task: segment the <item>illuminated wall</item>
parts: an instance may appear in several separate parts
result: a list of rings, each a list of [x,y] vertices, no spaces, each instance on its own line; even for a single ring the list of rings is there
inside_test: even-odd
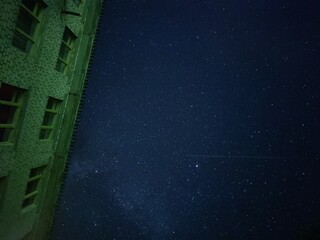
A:
[[[70,145],[77,119],[77,113],[80,105],[88,67],[102,5],[102,0],[89,1],[85,0],[13,0],[0,2],[0,128],[0,239],[4,240],[9,239],[15,240],[22,239],[47,239],[52,221],[60,187],[65,175]]]

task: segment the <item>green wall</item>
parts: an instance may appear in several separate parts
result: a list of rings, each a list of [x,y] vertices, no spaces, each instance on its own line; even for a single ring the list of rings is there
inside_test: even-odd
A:
[[[3,180],[0,187],[0,239],[10,239],[14,240],[23,239],[47,239],[53,216],[54,210],[65,168],[69,149],[86,75],[101,8],[102,0],[84,0],[78,7],[73,1],[51,0],[44,1],[47,5],[34,51],[26,53],[12,46],[12,39],[15,29],[21,1],[7,0],[0,2],[0,60],[0,84],[9,84],[26,90],[24,100],[15,130],[15,140],[11,143],[0,142],[0,176]],[[55,137],[50,140],[39,140],[39,134],[44,115],[48,97],[52,97],[63,101],[62,102],[55,127]],[[55,68],[65,26],[68,26],[77,37],[70,61],[70,65],[67,74],[59,73]],[[21,208],[31,168],[46,165],[36,203],[25,209]],[[62,9],[80,13],[81,17],[62,13]]]

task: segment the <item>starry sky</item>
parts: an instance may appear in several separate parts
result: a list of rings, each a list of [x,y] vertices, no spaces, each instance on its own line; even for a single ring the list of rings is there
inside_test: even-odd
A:
[[[320,102],[320,2],[316,0],[161,0],[107,0],[105,7],[81,117],[66,183],[52,233],[53,239],[160,240],[200,240],[211,239],[263,240],[320,239],[320,152],[319,122]]]

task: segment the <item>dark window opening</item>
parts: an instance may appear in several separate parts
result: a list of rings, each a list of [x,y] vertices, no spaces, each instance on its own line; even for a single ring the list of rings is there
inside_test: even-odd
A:
[[[58,72],[66,73],[67,68],[70,63],[70,60],[76,38],[75,34],[68,28],[66,27],[64,32],[60,47],[59,54],[56,65],[56,70],[60,71]]]
[[[2,176],[1,178],[0,176],[0,207],[2,207],[2,200],[3,202],[6,186],[7,184],[6,183],[7,177],[6,176]]]
[[[45,166],[40,166],[42,167],[37,167],[30,170],[30,173],[28,182],[26,187],[24,199],[22,204],[22,208],[25,208],[34,204],[35,204],[37,196],[38,196],[40,189],[41,181],[43,177],[44,169],[45,171]]]
[[[23,100],[23,94],[25,91],[19,88],[9,85],[5,84],[1,84],[0,89],[0,142],[13,142],[13,134],[16,127],[19,115],[20,110]]]
[[[41,23],[44,11],[46,7],[45,3],[39,0],[38,1],[34,0],[23,0],[21,4],[17,19],[16,26],[12,41],[12,45],[22,51],[29,53],[36,42],[38,37],[39,31],[39,27]]]
[[[53,131],[54,131],[56,127],[55,126],[57,119],[57,117],[59,110],[61,102],[61,100],[56,99],[49,97],[45,111],[41,127],[39,137],[39,139],[51,139],[53,135]]]

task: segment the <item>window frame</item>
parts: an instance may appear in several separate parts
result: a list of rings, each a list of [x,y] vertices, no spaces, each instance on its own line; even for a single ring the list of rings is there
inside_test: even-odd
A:
[[[4,198],[5,200],[5,196],[8,180],[8,176],[4,175],[5,176],[0,176],[0,212],[1,212],[3,204]]]
[[[75,50],[75,46],[77,38],[77,35],[67,26],[65,26],[65,27],[61,41],[59,51],[55,69],[59,72],[64,74],[68,74],[67,73],[70,68],[71,60]],[[68,51],[66,59],[62,58],[60,54],[63,46],[64,47],[69,50]],[[64,40],[65,34],[67,34],[67,41]],[[64,65],[63,70],[61,70],[61,66]]]
[[[54,137],[55,132],[58,121],[59,113],[61,108],[62,102],[62,100],[51,97],[48,97],[47,104],[45,108],[45,109],[42,121],[40,128],[39,136],[39,140],[44,141],[48,140],[52,140]],[[44,125],[45,118],[47,113],[53,115],[50,125]],[[46,133],[45,131],[49,131],[49,136],[44,138],[40,137],[42,136],[42,131],[44,131],[44,137],[45,135],[46,137]],[[51,100],[53,100],[53,104],[52,108],[48,108],[49,102]]]
[[[21,206],[21,211],[25,211],[30,208],[35,207],[37,206],[38,202],[38,196],[40,195],[41,191],[42,184],[44,180],[45,176],[45,172],[47,165],[42,165],[40,166],[34,167],[30,169],[27,183],[25,187],[24,195]],[[35,189],[29,192],[28,187],[30,183],[34,183],[37,180]],[[35,174],[37,175],[32,175],[32,170],[37,170],[39,171]],[[31,201],[31,204],[30,202],[26,201]]]
[[[14,111],[12,123],[0,123],[0,129],[10,129],[10,132],[8,138],[4,141],[0,140],[0,144],[13,144],[15,141],[17,135],[18,127],[21,118],[23,105],[25,104],[26,97],[25,96],[27,91],[19,87],[17,87],[13,85],[4,83],[0,83],[0,88],[4,85],[6,85],[15,88],[15,91],[10,101],[0,99],[0,105],[7,106],[12,107],[10,108],[15,108],[15,113]]]
[[[40,30],[44,20],[45,11],[47,7],[47,4],[42,0],[36,0],[35,6],[34,6],[33,10],[29,9],[28,7],[23,4],[23,1],[21,1],[18,14],[17,17],[16,24],[12,40],[12,45],[23,52],[30,54],[34,53],[35,49],[35,46],[38,44],[39,40]],[[28,15],[32,20],[31,25],[35,24],[34,31],[31,35],[19,27],[17,23],[18,23],[21,12],[22,11],[23,11],[28,14]],[[25,42],[25,46],[23,50],[21,47],[14,44],[14,39],[19,36]]]

